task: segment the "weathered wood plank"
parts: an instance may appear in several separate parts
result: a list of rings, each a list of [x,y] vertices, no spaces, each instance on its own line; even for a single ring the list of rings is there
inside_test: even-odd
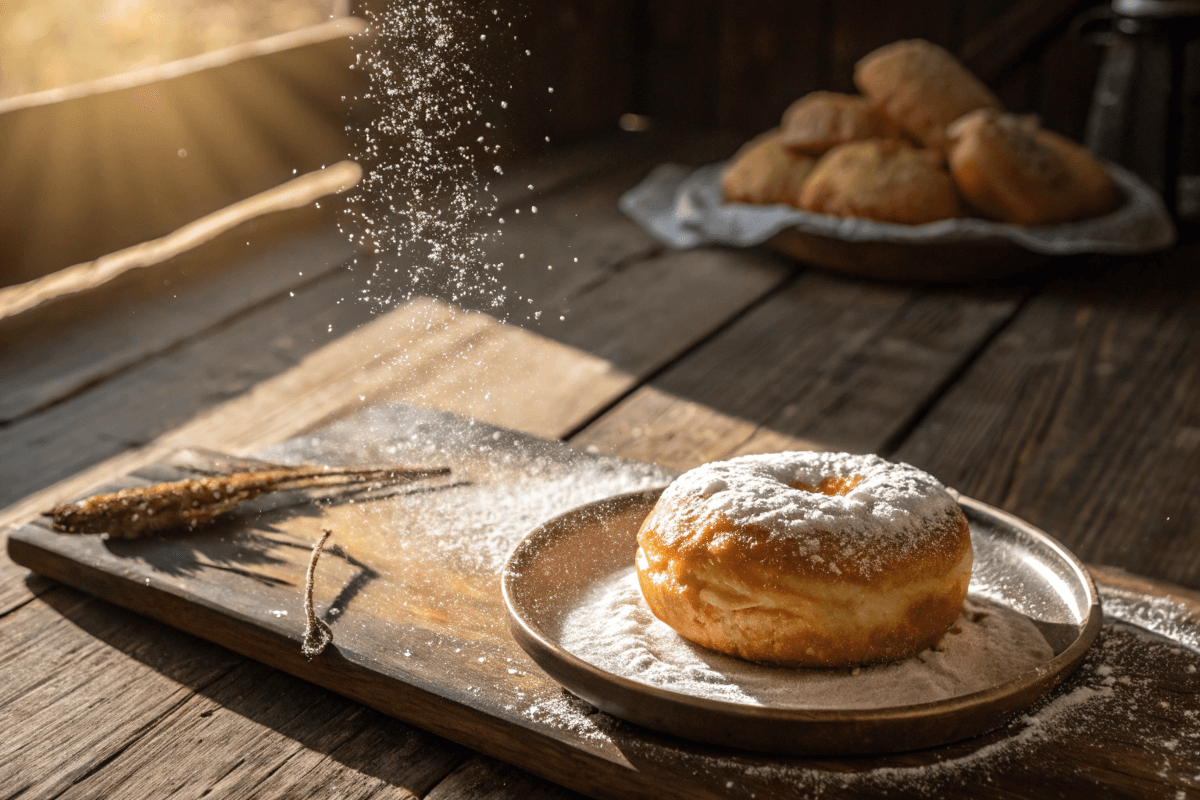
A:
[[[1008,70],[1027,57],[1029,51],[1064,27],[1073,15],[1091,4],[1082,0],[1021,0],[1013,4],[983,29],[976,32],[962,44],[959,52],[964,62],[987,83],[1000,81]]]
[[[101,766],[112,755],[142,736],[147,722],[181,705],[191,696],[229,672],[241,659],[228,652],[61,586],[0,620],[0,633],[7,644],[0,661],[0,725],[6,733],[0,740],[0,776],[9,795],[54,796]]]
[[[63,798],[106,797],[140,798],[224,796],[298,798],[335,796],[350,798],[420,798],[469,754],[464,748],[358,705],[322,689],[254,662],[246,661],[166,712],[150,731],[113,754],[101,770],[77,782],[59,796]],[[89,725],[91,716],[85,710],[61,721],[73,727]],[[115,616],[133,616],[111,608]]]
[[[0,662],[4,690],[0,697],[0,721],[7,733],[0,745],[0,772],[7,790],[36,796],[88,797],[103,796],[142,797],[263,794],[286,789],[280,796],[327,796],[331,786],[352,787],[363,796],[403,786],[419,797],[466,756],[462,748],[217,647],[70,589],[60,588],[0,620],[0,632],[11,645]],[[162,735],[146,736],[159,717]]]
[[[625,265],[618,271],[572,292],[557,309],[566,320],[559,320],[551,307],[536,332],[601,358],[634,375],[645,377],[679,356],[739,311],[782,284],[790,273],[789,263],[765,251],[732,252],[726,249],[704,248],[681,252],[668,251]]]
[[[114,460],[49,491],[35,494],[7,511],[4,520],[15,522],[183,446],[198,445],[240,452],[280,440],[373,399],[398,399],[445,408],[553,438],[567,434],[631,388],[639,375],[647,375],[777,284],[786,274],[773,259],[746,262],[715,250],[689,258],[669,256],[637,269],[628,269],[591,289],[594,311],[586,312],[573,349],[478,314],[456,315],[432,301],[420,301],[360,329],[318,352],[310,350],[332,324],[339,329],[362,319],[365,305],[328,303],[330,286],[303,292],[188,347],[171,358],[140,369],[4,431],[0,439],[0,464],[12,464],[4,485],[11,501],[45,484],[47,475],[67,476],[106,456]],[[247,342],[270,342],[270,348],[226,378],[228,353],[244,349]],[[642,339],[631,326],[613,325],[603,311],[616,307],[633,319],[653,320],[640,329],[657,335]],[[29,597],[23,585],[0,582],[0,610]],[[218,411],[208,410],[215,401],[239,395],[288,364],[298,364],[294,370],[259,384]],[[126,444],[148,434],[160,437],[144,450],[129,452]],[[33,453],[40,460],[38,473],[19,468]],[[130,400],[146,396],[158,413]],[[163,431],[194,417],[191,422],[168,434]]]
[[[784,109],[793,101],[813,90],[826,87],[830,42],[823,29],[831,14],[828,2],[793,3],[783,0],[755,3],[752,12],[742,3],[728,1],[720,3],[719,48],[716,53],[720,69],[717,76],[718,118],[722,128],[750,135],[778,125]],[[712,52],[704,54],[712,60]]]
[[[305,253],[306,241],[272,251],[262,264],[221,263],[215,271],[204,255],[187,261],[183,275],[131,275],[104,291],[6,322],[5,340],[13,344],[0,359],[0,375],[11,390],[1,396],[22,409],[61,398],[104,376],[180,343],[180,338],[217,325],[216,337],[206,346],[184,348],[189,356],[169,352],[134,375],[124,376],[22,425],[11,426],[0,438],[26,458],[6,461],[13,475],[3,475],[6,490],[0,502],[12,500],[24,493],[134,443],[146,441],[198,411],[288,367],[319,344],[369,319],[369,309],[354,301],[365,279],[361,270],[296,289],[298,297],[280,295],[246,319],[226,320],[244,303],[263,302],[264,294],[290,287],[287,281],[308,281],[325,266],[318,250]],[[537,167],[527,179],[516,170],[492,187],[502,199],[554,197],[556,189],[568,189],[565,198],[549,203],[542,215],[513,215],[514,229],[499,246],[500,259],[509,256],[504,280],[511,279],[510,308],[520,290],[558,298],[556,308],[572,285],[600,284],[621,259],[650,252],[655,245],[612,206],[616,196],[652,158],[658,146],[636,137],[600,146],[582,145]],[[21,463],[40,448],[65,436],[99,437],[100,448],[57,448],[71,463],[61,464],[48,457],[42,478]],[[576,189],[570,185],[580,176],[624,158],[625,178]],[[544,270],[531,264],[552,257],[560,262],[560,280],[539,291]],[[157,281],[174,279],[185,284],[180,301],[162,293]],[[158,395],[152,408],[128,408],[129,399]],[[246,351],[251,355],[229,365],[226,352]],[[333,233],[327,242],[331,248],[349,248]],[[97,336],[95,330],[114,331],[113,336]],[[568,259],[568,253],[578,254],[580,265]],[[529,260],[518,258],[528,248]]]
[[[231,397],[300,360],[323,340],[367,319],[370,311],[362,304],[335,302],[351,293],[354,276],[342,273],[280,300],[184,348],[0,432],[0,463],[6,464],[0,497],[10,502],[128,447],[159,435],[217,401]],[[590,413],[627,389],[630,376],[619,376],[601,362],[609,362],[632,375],[649,373],[777,283],[785,273],[773,259],[743,262],[716,251],[706,254],[664,257],[598,280],[562,311],[580,311],[582,324],[569,338],[577,348],[597,351],[585,374],[616,383],[591,395],[597,405],[578,407],[565,383],[551,380],[538,389],[533,374],[550,375],[549,361],[539,367],[535,359],[548,357],[546,348],[507,347],[507,357],[496,355],[494,343],[487,350],[496,360],[486,373],[454,372],[453,384],[415,388],[410,396],[440,392],[454,409],[498,420],[485,406],[524,410],[522,418],[503,417],[509,426],[553,437],[584,421]],[[419,367],[405,363],[385,325],[329,362],[333,368],[378,362],[377,385],[404,384],[404,379],[385,372]],[[485,398],[484,384],[490,379],[504,380],[510,395]],[[649,321],[638,329],[617,322],[624,317],[607,317],[611,310]],[[228,353],[244,350],[252,342],[254,355],[229,368]],[[468,405],[449,399],[449,394],[473,398]],[[38,470],[25,467],[31,457],[37,460]],[[518,329],[509,327],[509,337],[522,337]],[[643,339],[638,330],[657,335]],[[342,398],[356,399],[348,388]]]
[[[131,272],[96,290],[54,301],[35,311],[0,321],[0,339],[6,343],[0,351],[0,422],[12,423],[147,358],[163,352],[236,315],[331,272],[355,253],[350,243],[327,222],[307,232],[292,219],[279,218],[255,229],[232,232],[224,241],[192,251],[154,269]]]
[[[1051,533],[1086,560],[1113,565],[1194,588],[1200,585],[1200,555],[1188,533],[1200,526],[1200,293],[1194,267],[1195,246],[1154,258],[1143,258],[1116,268],[1081,270],[1078,278],[1057,282],[1031,302],[900,447],[895,456],[930,470],[961,491],[1010,510]]]
[[[79,296],[67,298],[11,319],[0,319],[0,423],[10,422],[62,399],[133,364],[167,350],[262,303],[305,286],[356,255],[346,236],[333,229],[331,219],[343,217],[344,198],[326,200],[323,206],[257,220],[152,269],[127,274],[111,284]],[[503,209],[542,201],[615,168],[650,164],[673,139],[653,136],[608,138],[557,148],[542,158],[521,160],[488,184],[487,193]],[[329,303],[356,295],[349,286],[330,291]],[[564,256],[570,245],[558,240],[559,254]],[[512,253],[512,272],[517,271],[517,252]],[[527,225],[525,233],[537,236],[537,229]],[[352,325],[362,324],[366,317],[354,317]],[[335,330],[348,329],[344,319]]]
[[[620,723],[572,700],[528,662],[505,632],[492,572],[465,568],[453,554],[425,541],[483,546],[483,538],[457,539],[455,524],[472,529],[461,499],[447,498],[445,524],[433,524],[421,509],[433,494],[414,495],[417,524],[404,524],[402,514],[386,519],[364,507],[332,506],[322,519],[287,512],[255,523],[252,515],[228,526],[224,535],[134,543],[115,551],[92,539],[54,537],[43,545],[77,555],[63,576],[86,581],[98,591],[203,636],[214,636],[255,657],[597,797],[620,798],[653,792],[660,797],[722,797],[733,787],[742,796],[854,796],[869,792],[918,797],[934,792],[978,796],[1059,796],[1082,782],[1113,787],[1126,797],[1163,787],[1184,788],[1200,765],[1188,745],[1200,736],[1193,725],[1200,678],[1196,653],[1126,629],[1108,629],[1078,674],[1035,712],[983,737],[930,751],[867,759],[780,758],[703,747]],[[308,539],[322,523],[336,527],[347,552],[361,555],[379,576],[333,619],[336,649],[308,663],[297,653],[300,620],[269,611],[299,608],[294,588],[225,571],[164,575],[161,567],[184,564],[164,557],[173,552],[189,563],[248,546],[261,554],[269,541],[274,559],[241,560],[266,575],[297,577],[303,570]],[[376,408],[370,415],[293,443],[291,453],[337,452],[358,461],[392,441],[423,452],[430,429],[442,455],[461,469],[478,460],[490,463],[469,485],[529,474],[518,450],[488,453],[479,443],[497,441],[488,430],[468,421],[431,420],[409,411]],[[1185,591],[1156,610],[1182,637],[1194,637],[1194,602]],[[320,581],[318,597],[329,598],[358,566],[336,559]],[[254,701],[285,730],[294,712],[269,701]],[[567,452],[552,460],[574,476],[587,459]],[[212,601],[230,591],[242,599],[226,606]],[[141,574],[152,575],[156,589],[142,586]],[[490,509],[496,500],[483,496],[475,501]],[[238,692],[258,696],[252,687],[239,685]],[[291,548],[273,547],[294,538]]]
[[[446,407],[554,438],[572,430],[631,387],[630,381],[655,370],[782,280],[786,270],[777,259],[712,252],[644,259],[658,248],[612,206],[620,190],[638,177],[637,163],[620,174],[624,177],[589,182],[579,191],[569,185],[608,149],[580,146],[572,169],[550,163],[546,187],[554,201],[536,222],[524,223],[503,241],[511,250],[552,240],[555,255],[578,253],[581,262],[560,270],[561,278],[539,288],[543,270],[526,266],[534,259],[513,258],[512,281],[545,299],[550,308],[543,321],[526,321],[594,356],[577,359],[545,342],[526,347],[517,328],[506,327],[506,337],[476,343],[464,340],[457,347],[485,349],[496,362],[488,375],[453,369],[455,357],[436,365],[437,341],[420,356],[398,351],[388,322],[344,343],[342,351],[301,367],[313,379],[301,385],[285,380],[259,396],[257,409],[243,418],[252,435],[233,439],[201,423],[183,438],[141,454],[118,455],[152,439],[303,360],[321,344],[370,318],[368,306],[351,300],[362,275],[336,273],[268,303],[198,339],[0,432],[0,497],[9,502],[106,458],[118,458],[111,467],[71,484],[66,496],[76,495],[188,441],[232,450],[269,441],[270,420],[282,419],[278,439],[297,433],[296,419],[310,425],[396,385],[408,388],[392,396],[431,404],[436,396]],[[673,151],[683,158],[704,159],[729,144],[726,138],[686,140]],[[29,597],[22,585],[0,585],[0,611]],[[34,513],[52,503],[48,494],[24,502],[7,520]],[[293,396],[306,402],[304,413],[284,412]],[[397,381],[395,369],[419,372],[413,382]],[[488,395],[486,381],[493,378],[505,387]],[[641,320],[640,327],[612,323],[618,319]],[[358,375],[358,365],[370,365],[371,375]],[[231,364],[229,353],[243,354]]]
[[[425,796],[426,800],[529,800],[581,800],[582,795],[499,761],[485,756],[475,756],[456,769]]]
[[[232,525],[251,524],[255,533],[227,531],[183,544],[171,539],[134,543],[138,553],[91,538],[50,536],[54,545],[92,553],[56,575],[194,633],[228,643],[231,647],[393,714],[502,754],[540,752],[559,761],[580,758],[553,728],[539,723],[530,708],[542,698],[558,699],[559,687],[538,674],[508,635],[500,609],[496,569],[505,551],[488,544],[492,535],[465,519],[469,506],[490,516],[496,503],[507,503],[520,518],[529,502],[549,515],[572,504],[562,493],[561,482],[591,468],[594,479],[575,484],[578,491],[602,495],[615,478],[646,480],[648,468],[602,463],[566,449],[485,428],[472,420],[452,420],[431,412],[379,409],[371,414],[293,444],[293,457],[311,460],[313,452],[340,452],[349,461],[378,460],[385,452],[402,461],[435,457],[451,464],[460,481],[454,496],[421,491],[377,505],[349,504],[325,506],[319,517],[287,507],[260,520],[253,514]],[[323,562],[317,592],[323,605],[363,569],[373,577],[328,617],[337,641],[324,656],[309,661],[300,656],[295,633],[303,626],[297,582],[306,565],[313,526],[329,525],[338,532],[338,546],[351,555]],[[253,681],[238,678],[228,700],[217,685],[204,692],[238,717],[240,701],[263,710],[263,724],[305,741],[289,729],[298,710],[270,699]],[[142,749],[135,744],[109,761],[117,783],[102,786],[110,769],[80,790],[84,794],[120,789],[127,780],[115,766],[130,757],[133,770],[162,770],[156,720],[147,719],[156,732],[144,757],[125,754]],[[278,750],[264,746],[265,761],[291,763],[291,744],[282,739]],[[223,781],[243,768],[228,762],[214,773]],[[410,522],[377,518],[396,511],[418,515]],[[151,586],[130,577],[129,569],[148,570]],[[266,769],[255,761],[244,769],[253,780]],[[515,724],[530,734],[515,739],[503,730]],[[233,751],[251,733],[238,726]],[[520,538],[523,527],[496,534]],[[154,782],[130,776],[128,786]],[[633,788],[638,782],[628,775],[619,781]],[[35,603],[9,616],[26,616]],[[224,564],[238,564],[239,570],[219,569]],[[117,570],[96,569],[102,561]]]
[[[343,270],[298,290],[295,297],[275,297],[258,306],[254,313],[237,318],[205,336],[115,376],[84,393],[78,394],[0,430],[1,502],[8,504],[47,484],[70,475],[102,459],[141,444],[187,421],[201,410],[246,391],[251,385],[292,366],[337,334],[371,319],[370,310],[361,304],[336,302],[340,294],[350,292],[354,277]],[[281,260],[278,271],[296,273],[295,264]],[[236,282],[225,287],[230,298],[236,294]],[[85,330],[74,330],[86,349]],[[170,307],[158,307],[162,317],[170,316]]]
[[[736,454],[798,446],[871,452],[885,448],[984,342],[1016,310],[1019,294],[941,292],[856,282],[813,273],[802,276],[697,351],[642,388],[571,440],[573,444],[681,468]]]

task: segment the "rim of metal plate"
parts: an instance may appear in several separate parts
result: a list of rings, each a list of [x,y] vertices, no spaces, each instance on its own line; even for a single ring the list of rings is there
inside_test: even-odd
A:
[[[502,589],[512,634],[518,643],[553,678],[576,695],[610,714],[661,732],[716,745],[769,752],[810,755],[846,755],[907,751],[958,741],[997,728],[1061,682],[1077,667],[1100,631],[1103,618],[1097,589],[1085,567],[1071,552],[1047,534],[1011,514],[966,497],[958,498],[971,526],[976,555],[975,576],[992,576],[987,596],[1018,608],[1057,633],[1056,657],[1010,681],[966,695],[930,703],[870,709],[817,709],[798,706],[759,706],[697,697],[653,686],[604,671],[563,649],[554,632],[563,615],[588,588],[632,561],[638,527],[663,490],[659,488],[623,494],[578,507],[537,527],[515,548],[502,573]]]

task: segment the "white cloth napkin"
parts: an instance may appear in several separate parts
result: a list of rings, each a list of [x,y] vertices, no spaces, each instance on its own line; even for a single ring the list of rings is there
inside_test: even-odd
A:
[[[907,225],[811,213],[786,205],[756,205],[723,202],[719,177],[725,164],[714,164],[695,169],[674,164],[661,165],[619,199],[619,207],[658,240],[676,250],[712,244],[746,247],[760,244],[791,225],[803,231],[851,242],[892,242],[900,244],[1011,242],[1037,253],[1060,255],[1085,253],[1134,254],[1166,249],[1176,241],[1176,229],[1159,195],[1132,172],[1108,162],[1104,165],[1126,199],[1122,206],[1109,215],[1073,223],[1049,226],[1018,226],[974,218],[945,220],[921,225]]]

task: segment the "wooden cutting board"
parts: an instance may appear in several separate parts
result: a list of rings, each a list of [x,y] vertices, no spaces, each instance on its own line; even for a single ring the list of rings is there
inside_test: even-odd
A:
[[[42,521],[12,531],[8,548],[14,562],[214,642],[553,780],[598,797],[807,797],[816,793],[914,795],[941,792],[1000,795],[999,785],[1026,795],[1060,795],[1090,782],[1135,793],[1144,788],[1122,781],[1122,759],[1155,760],[1166,783],[1200,783],[1200,601],[1110,570],[1096,573],[1110,624],[1078,673],[1026,715],[987,736],[930,751],[869,759],[808,759],[726,751],[665,736],[607,716],[561,690],[511,640],[500,594],[498,574],[508,552],[534,525],[587,501],[668,482],[672,474],[658,467],[591,454],[441,412],[391,405],[370,409],[258,454],[271,462],[343,465],[409,464],[451,466],[451,476],[362,495],[345,495],[319,502],[299,491],[268,496],[226,523],[188,533],[131,541],[54,534]],[[302,591],[311,548],[323,527],[334,531],[317,573],[314,601],[335,634],[333,646],[309,662],[299,652],[304,626]],[[124,487],[242,466],[244,460],[199,451],[183,451],[120,482]],[[1097,730],[1120,731],[1119,744],[1095,745]]]

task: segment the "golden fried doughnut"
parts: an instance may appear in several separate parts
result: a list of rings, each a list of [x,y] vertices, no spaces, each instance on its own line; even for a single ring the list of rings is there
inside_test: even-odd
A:
[[[848,142],[876,138],[902,138],[904,132],[877,106],[860,96],[823,91],[814,91],[792,104],[784,113],[781,128],[784,145],[797,152],[815,156],[819,156],[834,146]]]
[[[726,201],[765,204],[781,203],[798,206],[801,189],[805,179],[815,163],[815,159],[793,152],[784,146],[778,129],[772,129],[747,143],[737,152],[722,175],[723,194]]]
[[[897,41],[874,51],[855,64],[854,83],[867,98],[883,107],[887,115],[918,141],[930,147],[942,148],[946,140],[945,128],[964,114],[984,107],[1003,111],[1001,101],[956,58],[943,48],[923,40]]]
[[[1085,148],[1057,134],[1039,128],[1035,119],[981,109],[966,115],[949,127],[951,172],[962,196],[985,216],[1003,222],[1032,225],[1053,224],[1098,216],[1114,210],[1120,204],[1120,195],[1112,179]]]
[[[811,171],[800,196],[800,207],[809,211],[840,216],[860,217],[907,224],[920,224],[960,216],[962,211],[954,184],[938,153],[927,149],[916,149],[902,141],[878,139],[841,145],[827,152]]]
[[[973,555],[967,521],[953,498],[933,477],[906,464],[892,464],[876,456],[787,451],[711,463],[685,473],[667,488],[639,530],[636,563],[641,590],[653,613],[687,639],[710,649],[760,662],[809,667],[854,665],[902,659],[935,644],[958,617],[970,579]]]

